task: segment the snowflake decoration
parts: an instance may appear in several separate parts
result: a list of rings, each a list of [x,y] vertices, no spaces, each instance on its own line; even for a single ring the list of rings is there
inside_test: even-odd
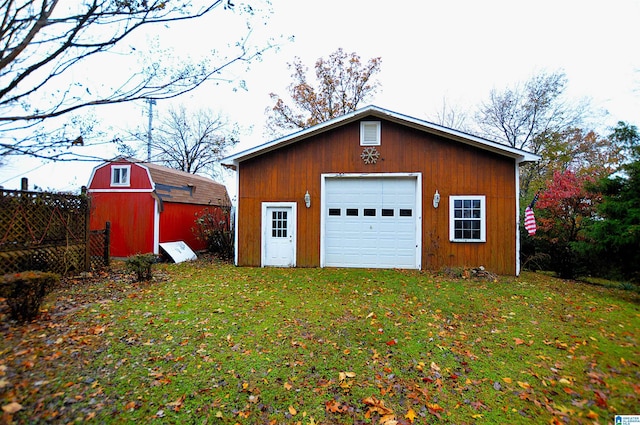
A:
[[[375,164],[380,157],[380,153],[377,151],[375,147],[367,147],[363,149],[361,156],[361,157],[365,164]]]

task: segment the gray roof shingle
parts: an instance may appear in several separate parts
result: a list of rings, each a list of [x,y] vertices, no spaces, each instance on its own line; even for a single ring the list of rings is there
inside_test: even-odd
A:
[[[155,185],[155,190],[160,199],[164,202],[182,203],[203,205],[230,206],[231,204],[229,196],[225,186],[206,177],[201,176],[146,162],[137,162],[141,165],[147,168]]]

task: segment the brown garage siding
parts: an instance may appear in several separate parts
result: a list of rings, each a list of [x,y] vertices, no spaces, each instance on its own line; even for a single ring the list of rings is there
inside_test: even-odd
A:
[[[363,148],[359,144],[359,122],[353,122],[240,163],[238,225],[238,265],[259,266],[261,262],[261,202],[297,202],[297,267],[314,267],[320,265],[320,206],[321,174],[326,173],[399,173],[422,172],[423,205],[422,226],[422,268],[437,269],[446,266],[483,266],[502,275],[515,273],[515,185],[514,160],[389,121],[382,121],[380,160],[375,164],[367,165],[359,158]],[[487,210],[487,243],[449,243],[449,195],[485,195]],[[437,188],[442,197],[439,209],[434,209],[432,205],[433,194]],[[311,196],[311,209],[304,206],[303,197],[307,189]]]

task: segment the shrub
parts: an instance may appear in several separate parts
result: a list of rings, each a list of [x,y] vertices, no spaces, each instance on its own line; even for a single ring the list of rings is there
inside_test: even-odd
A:
[[[206,208],[201,214],[196,215],[195,223],[196,227],[192,229],[197,238],[206,242],[208,252],[218,255],[222,260],[230,260],[234,254],[234,235],[231,229],[230,216],[230,209],[210,209]]]
[[[583,176],[577,175],[569,170],[562,172],[556,172],[537,202],[538,212],[538,230],[535,236],[540,242],[538,246],[544,252],[549,255],[549,266],[560,278],[573,279],[583,274],[587,270],[588,260],[575,248],[585,241],[585,224],[597,216],[596,207],[601,201],[601,194],[591,191],[590,186],[593,180],[592,176]]]
[[[152,268],[153,264],[157,262],[157,258],[155,254],[149,253],[145,254],[138,254],[128,257],[125,261],[126,269],[136,274],[136,281],[141,282],[139,281],[150,280],[152,277]]]
[[[53,273],[36,271],[26,271],[26,272],[7,274],[3,276],[0,282],[0,296],[5,297],[10,310],[10,316],[14,319],[20,321],[27,321],[36,317],[39,311],[40,306],[43,300],[46,295],[60,279],[59,275]]]

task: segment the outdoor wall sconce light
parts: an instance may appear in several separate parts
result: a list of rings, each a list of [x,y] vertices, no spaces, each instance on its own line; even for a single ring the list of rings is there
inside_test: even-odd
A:
[[[440,201],[440,195],[438,191],[439,190],[436,190],[433,199],[433,204],[434,208],[438,208],[439,203]]]
[[[308,191],[307,190],[304,196],[304,200],[306,208],[310,208],[311,203],[311,199],[310,195]]]

